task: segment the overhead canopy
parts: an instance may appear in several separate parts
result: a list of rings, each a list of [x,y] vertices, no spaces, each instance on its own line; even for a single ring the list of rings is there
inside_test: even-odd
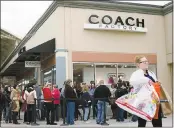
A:
[[[2,76],[19,76],[23,75],[26,71],[30,70],[32,68],[25,68],[25,61],[40,61],[40,60],[42,53],[54,53],[55,51],[55,39],[52,39],[48,41],[31,49],[30,49],[27,51],[22,52],[19,56],[15,61],[15,62],[8,67],[4,72],[0,74]]]

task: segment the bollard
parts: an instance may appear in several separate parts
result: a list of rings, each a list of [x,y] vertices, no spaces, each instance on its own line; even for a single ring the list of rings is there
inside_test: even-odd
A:
[[[33,126],[37,126],[40,125],[36,123],[36,99],[34,99],[34,109],[32,111],[33,114],[32,114],[34,118],[34,123],[30,124]]]

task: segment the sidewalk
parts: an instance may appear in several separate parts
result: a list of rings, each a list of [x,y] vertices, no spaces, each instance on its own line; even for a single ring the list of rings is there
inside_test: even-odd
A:
[[[90,120],[88,124],[83,122],[84,121],[75,121],[75,125],[67,126],[60,126],[63,122],[64,121],[60,120],[57,125],[51,126],[53,125],[46,125],[46,121],[38,121],[37,123],[41,125],[37,126],[34,126],[28,125],[21,123],[23,122],[22,120],[18,121],[22,124],[18,125],[10,124],[5,124],[3,121],[1,127],[3,128],[7,127],[6,128],[16,127],[17,128],[24,128],[29,127],[40,128],[44,127],[45,128],[45,127],[58,128],[58,127],[60,128],[65,127],[74,128],[85,127],[89,128],[93,127],[98,128],[105,127],[109,128],[122,127],[126,127],[128,128],[133,127],[137,127],[137,122],[130,122],[130,119],[126,119],[125,122],[115,122],[117,121],[112,119],[106,122],[110,124],[109,126],[103,126],[96,124],[96,121],[94,120]],[[163,127],[172,127],[172,115],[168,116],[168,117],[163,119]],[[152,126],[151,122],[147,122],[146,128],[147,127],[152,127]]]

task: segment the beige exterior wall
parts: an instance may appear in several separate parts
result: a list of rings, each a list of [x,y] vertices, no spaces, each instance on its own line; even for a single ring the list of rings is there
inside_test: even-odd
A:
[[[169,75],[170,77],[170,72],[167,63],[166,49],[165,38],[165,34],[164,17],[162,16],[152,15],[133,13],[118,12],[110,11],[97,10],[87,9],[65,8],[65,35],[66,39],[64,43],[65,43],[65,48],[69,49],[68,58],[69,63],[68,68],[69,69],[68,76],[72,79],[72,65],[71,61],[72,55],[71,51],[86,51],[107,52],[130,53],[157,53],[157,73],[159,79],[163,84],[171,97],[172,93],[171,86]],[[118,31],[88,30],[83,29],[84,23],[88,23],[88,17],[92,14],[96,14],[99,16],[109,15],[114,18],[120,15],[123,19],[130,16],[134,18],[141,18],[145,19],[145,26],[149,31],[146,33],[119,32]]]
[[[63,8],[57,8],[57,10],[55,10],[52,14],[44,23],[37,31],[27,43],[26,46],[26,50],[28,50],[41,44],[45,42],[46,42],[51,39],[56,38],[56,42],[60,42],[59,43],[55,43],[59,45],[59,47],[64,47],[64,36],[65,38],[64,33],[64,13]]]
[[[168,63],[172,63],[172,42],[173,44],[172,39],[172,13],[170,13],[164,16],[165,22],[164,20],[165,26],[165,33],[166,39],[165,37],[166,42],[165,40],[166,44],[166,49],[167,61]]]
[[[157,73],[159,79],[163,84],[167,91],[169,92],[170,96],[172,95],[171,84],[169,76],[170,76],[170,70],[167,64],[167,58],[166,53],[170,52],[166,46],[166,39],[171,37],[165,38],[165,19],[163,16],[142,14],[110,11],[97,10],[87,9],[82,9],[62,7],[58,7],[57,9],[33,36],[27,43],[26,46],[27,50],[39,45],[53,38],[56,38],[56,49],[68,49],[68,54],[64,53],[59,53],[61,52],[56,53],[56,57],[61,56],[65,56],[67,59],[67,71],[66,69],[67,74],[67,78],[72,78],[73,74],[72,59],[72,51],[81,51],[106,52],[127,53],[153,53],[157,54]],[[149,31],[146,33],[121,32],[115,31],[109,31],[97,30],[99,31],[91,30],[83,30],[84,23],[88,23],[88,19],[91,14],[96,14],[100,16],[109,15],[114,18],[117,16],[121,16],[123,19],[130,16],[134,18],[141,18],[145,19],[145,26]]]

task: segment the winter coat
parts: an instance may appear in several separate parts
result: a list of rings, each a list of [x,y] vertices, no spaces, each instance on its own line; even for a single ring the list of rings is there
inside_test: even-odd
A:
[[[136,70],[138,71],[133,72],[133,73],[130,78],[130,82],[129,80],[130,84],[131,85],[132,85],[134,89],[140,88],[138,87],[144,84],[148,84],[150,80],[149,78],[144,76],[144,71],[141,69]],[[156,76],[153,72],[148,70],[149,75],[152,76],[155,81],[157,81],[157,77]]]
[[[52,94],[50,88],[46,87],[44,88],[43,88],[42,92],[43,90],[44,102],[52,102],[52,97],[53,99]]]
[[[20,100],[20,93],[15,89],[11,92],[11,96],[10,97],[12,101],[14,101],[17,107],[13,110],[11,111],[18,112],[19,112],[20,106],[19,104]]]
[[[26,99],[26,103],[29,104],[35,104],[35,99],[37,99],[36,92],[35,90],[31,91],[32,92],[25,91],[24,98],[25,101]]]
[[[52,95],[54,99],[54,104],[60,104],[60,93],[59,89],[55,88],[54,90],[53,88]]]
[[[4,108],[5,104],[5,98],[4,94],[0,91],[0,110],[1,112]]]
[[[84,92],[81,97],[83,107],[89,107],[90,106],[92,101],[91,97],[88,92]]]

